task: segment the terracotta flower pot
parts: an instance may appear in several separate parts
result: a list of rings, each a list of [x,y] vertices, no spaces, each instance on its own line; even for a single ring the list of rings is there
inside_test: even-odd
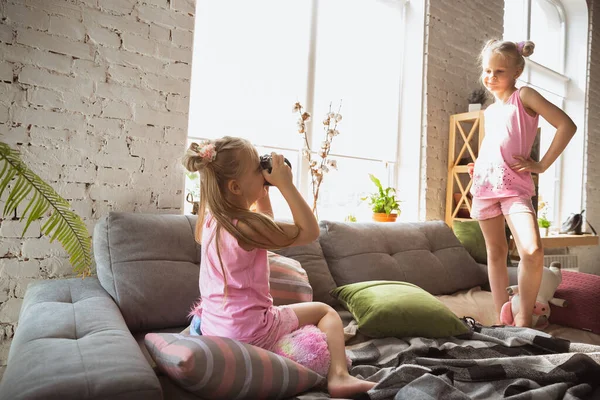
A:
[[[375,221],[380,222],[395,222],[398,215],[399,214],[394,213],[390,213],[388,216],[386,213],[373,213],[372,219]]]

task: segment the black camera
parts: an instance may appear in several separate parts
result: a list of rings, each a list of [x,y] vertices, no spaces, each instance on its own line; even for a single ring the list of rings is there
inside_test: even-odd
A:
[[[267,170],[267,172],[271,173],[272,169],[272,157],[269,153],[260,157],[260,166],[263,170]],[[287,158],[284,158],[284,162],[291,168],[292,168],[292,166],[290,162]],[[270,182],[265,181],[265,185],[271,186]]]

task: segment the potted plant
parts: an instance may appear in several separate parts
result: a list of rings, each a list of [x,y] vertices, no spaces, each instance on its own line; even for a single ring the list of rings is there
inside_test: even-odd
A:
[[[362,200],[368,200],[373,212],[373,220],[381,222],[394,222],[401,211],[400,210],[399,201],[396,197],[396,191],[394,188],[388,187],[384,189],[379,179],[372,174],[369,174],[370,179],[377,187],[378,191],[366,197],[362,198]]]
[[[540,231],[540,236],[544,237],[548,235],[548,231],[551,224],[551,222],[549,221],[545,215],[541,215],[538,219],[538,224]]]
[[[469,112],[473,111],[477,111],[481,109],[487,98],[487,94],[485,89],[476,89],[472,91],[468,98],[469,105],[468,110]]]
[[[540,232],[540,236],[544,237],[548,235],[549,228],[551,225],[551,221],[549,221],[547,217],[548,209],[548,204],[543,200],[538,203],[538,224]]]

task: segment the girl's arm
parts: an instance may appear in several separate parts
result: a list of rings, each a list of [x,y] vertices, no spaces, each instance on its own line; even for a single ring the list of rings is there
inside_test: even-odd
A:
[[[267,248],[278,248],[303,245],[311,243],[317,239],[320,232],[318,223],[311,209],[293,183],[291,170],[284,162],[284,156],[272,153],[272,169],[271,173],[263,171],[266,180],[270,183],[278,188],[287,202],[291,210],[294,222],[293,224],[287,223],[277,222],[277,225],[282,229],[284,233],[275,232],[262,224],[256,222],[238,223],[238,228],[247,236],[258,242],[265,242],[272,243],[272,246],[267,246]],[[295,238],[290,244],[290,238]]]
[[[273,212],[269,194],[269,186],[266,186],[267,194],[267,195],[262,198],[258,199],[256,202],[256,211],[269,216],[274,219],[274,214]]]
[[[557,130],[555,135],[548,150],[538,163],[528,157],[515,157],[519,161],[510,166],[517,171],[527,171],[537,173],[541,173],[547,170],[564,150],[576,131],[577,127],[566,113],[548,101],[535,90],[528,87],[523,87],[520,91],[521,100],[524,106],[529,109],[540,115],[550,123]]]

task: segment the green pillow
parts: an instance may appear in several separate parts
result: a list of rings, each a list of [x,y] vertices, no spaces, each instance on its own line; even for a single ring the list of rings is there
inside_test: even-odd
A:
[[[487,265],[487,254],[485,240],[478,221],[474,220],[470,221],[453,221],[453,230],[456,236],[476,262]],[[507,265],[510,266],[512,265],[510,253],[507,256]],[[508,243],[510,235],[508,228],[505,229],[506,238]]]
[[[478,221],[475,220],[471,221],[453,221],[453,230],[456,236],[475,261],[482,264],[487,264],[487,254],[485,240]]]
[[[366,335],[372,337],[427,337],[431,338],[452,336],[467,333],[470,329],[439,300],[429,293],[417,286],[406,282],[392,281],[367,281],[341,286],[331,291],[332,295],[341,301],[344,306],[351,312],[357,322],[359,330]]]

